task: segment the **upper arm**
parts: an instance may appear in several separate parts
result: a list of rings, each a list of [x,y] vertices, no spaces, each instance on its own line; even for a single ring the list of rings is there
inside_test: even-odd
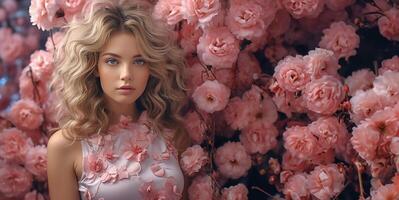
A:
[[[49,189],[50,198],[58,200],[79,200],[78,182],[75,175],[74,168],[74,151],[76,144],[72,144],[72,142],[63,136],[61,130],[59,130],[53,134],[50,138],[48,142],[48,169],[47,169]]]

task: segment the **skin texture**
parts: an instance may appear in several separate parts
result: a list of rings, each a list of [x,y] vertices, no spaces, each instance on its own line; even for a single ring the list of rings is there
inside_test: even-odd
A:
[[[148,64],[140,56],[140,51],[132,34],[121,32],[113,33],[109,41],[100,51],[100,55],[96,73],[96,77],[100,79],[101,86],[106,105],[110,113],[110,118],[115,124],[121,114],[129,116],[136,120],[138,116],[135,105],[135,101],[141,96],[145,89],[150,75]],[[79,141],[71,141],[64,137],[62,133],[63,130],[59,130],[52,135],[48,143],[48,179],[50,187],[49,189],[51,199],[62,200],[79,200],[78,181],[82,174],[82,148]],[[136,89],[128,94],[123,94],[117,89],[125,84],[131,86]]]

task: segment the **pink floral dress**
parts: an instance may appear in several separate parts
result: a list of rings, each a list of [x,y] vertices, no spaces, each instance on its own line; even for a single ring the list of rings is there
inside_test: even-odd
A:
[[[144,121],[142,116],[137,124],[124,117],[122,117],[120,123],[110,128],[107,135],[95,135],[81,141],[83,154],[83,165],[82,176],[79,181],[79,189],[82,200],[106,200],[171,199],[181,199],[184,185],[184,178],[177,157],[177,153],[173,146],[163,137],[155,133]]]

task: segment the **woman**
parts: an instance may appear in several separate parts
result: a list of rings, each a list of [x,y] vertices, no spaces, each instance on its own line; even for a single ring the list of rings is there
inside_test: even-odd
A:
[[[62,112],[59,123],[61,127],[51,137],[48,143],[48,177],[50,197],[55,200],[97,199],[112,200],[151,199],[181,199],[185,184],[178,160],[176,149],[183,150],[188,145],[187,137],[184,133],[179,115],[180,108],[184,100],[183,80],[181,76],[184,65],[183,53],[175,46],[166,28],[151,19],[149,7],[144,4],[116,4],[112,2],[96,2],[102,6],[93,8],[94,12],[81,22],[74,22],[69,25],[61,46],[56,55],[56,73],[52,84],[61,99],[59,107]]]

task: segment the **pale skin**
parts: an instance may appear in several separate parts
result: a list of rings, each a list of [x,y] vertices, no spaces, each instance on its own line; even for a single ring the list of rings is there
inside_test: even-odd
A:
[[[139,114],[136,109],[135,102],[142,94],[145,89],[147,83],[150,75],[148,65],[141,56],[140,51],[136,43],[136,40],[132,34],[124,32],[117,32],[112,34],[110,40],[100,51],[99,60],[97,68],[96,76],[100,78],[101,86],[104,93],[104,98],[107,108],[110,112],[111,124],[115,124],[121,115],[130,116],[135,120],[137,119]],[[79,141],[74,142],[65,138],[62,134],[63,130],[59,130],[52,135],[48,143],[48,178],[50,198],[57,200],[80,200],[80,195],[78,189],[78,182],[82,174],[82,148]],[[118,88],[125,85],[130,86],[135,89],[127,92],[119,90]]]

